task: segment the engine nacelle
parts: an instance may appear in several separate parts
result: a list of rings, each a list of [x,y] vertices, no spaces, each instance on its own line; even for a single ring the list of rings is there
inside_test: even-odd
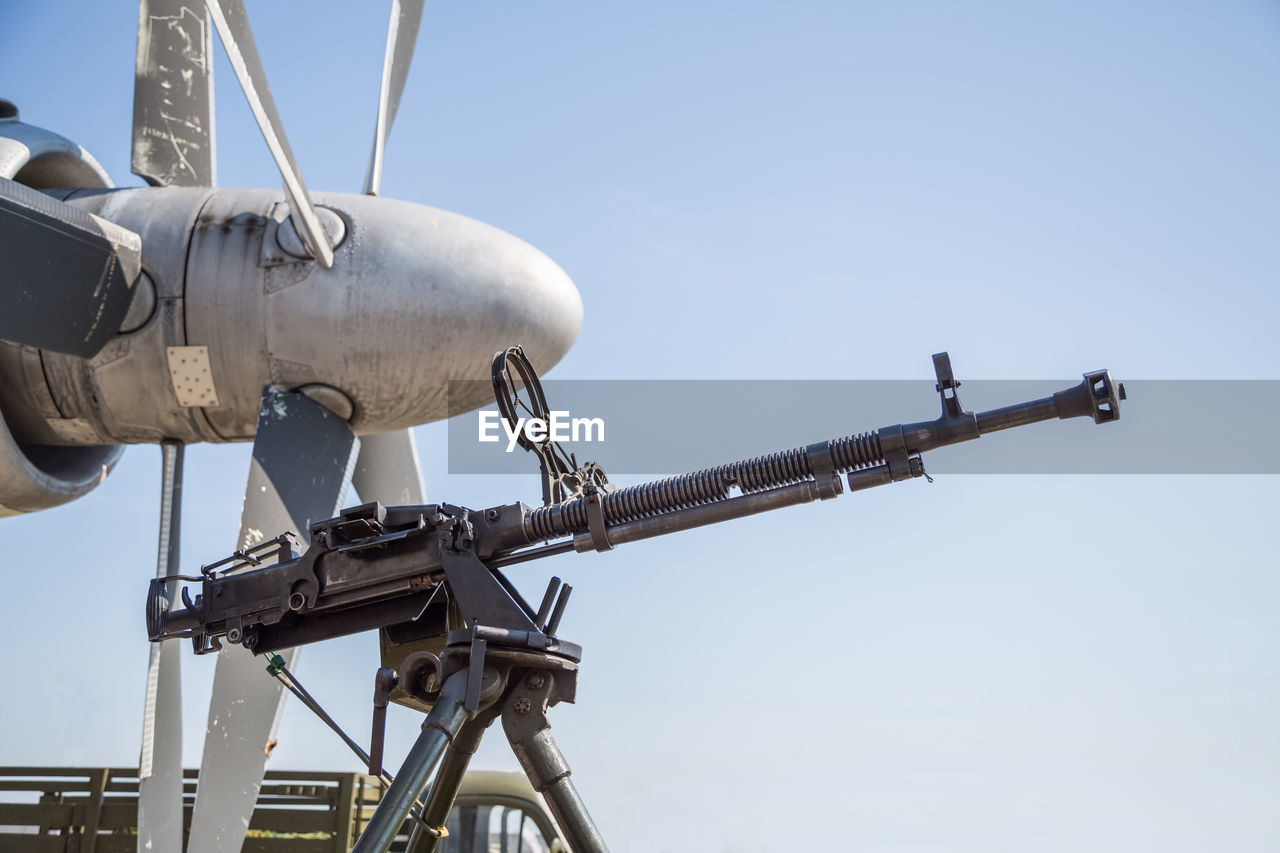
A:
[[[103,168],[85,149],[61,135],[20,121],[17,107],[9,101],[0,99],[0,175],[36,189],[67,187],[110,188],[114,186],[109,176]]]
[[[120,446],[135,443],[249,441],[254,437],[263,387],[297,390],[345,418],[357,435],[382,433],[427,423],[488,402],[491,354],[518,341],[543,370],[561,360],[578,334],[583,314],[581,297],[567,274],[539,250],[499,229],[448,211],[377,196],[321,193],[311,195],[335,249],[331,269],[316,264],[298,236],[281,190],[176,186],[112,190],[109,178],[86,151],[63,137],[17,121],[16,108],[0,100],[0,173],[139,235],[142,269],[127,313],[110,341],[90,359],[0,341],[0,514],[37,510],[67,502],[91,490],[117,461]],[[453,380],[474,380],[468,388],[449,387]]]
[[[20,442],[10,429],[5,416],[5,407],[0,404],[0,517],[47,509],[67,503],[86,494],[101,483],[115,466],[124,450],[123,446],[53,446]]]
[[[101,483],[119,460],[125,448],[118,446],[51,446],[24,439],[21,426],[16,437],[10,426],[11,419],[26,422],[40,414],[26,411],[29,401],[0,369],[0,518],[60,506],[84,495]],[[0,175],[35,188],[74,186],[112,188],[110,177],[87,151],[59,134],[19,122],[17,107],[0,99]],[[21,363],[17,345],[0,343],[0,348],[13,349],[14,365]]]

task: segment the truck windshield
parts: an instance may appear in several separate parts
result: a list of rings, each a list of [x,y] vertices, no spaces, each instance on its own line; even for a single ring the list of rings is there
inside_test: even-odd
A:
[[[522,808],[502,805],[464,805],[453,808],[446,824],[449,834],[438,843],[438,853],[548,853],[549,845],[534,820]]]

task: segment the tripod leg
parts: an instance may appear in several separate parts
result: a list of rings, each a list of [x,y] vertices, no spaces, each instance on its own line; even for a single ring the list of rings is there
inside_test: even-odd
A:
[[[448,745],[471,716],[464,706],[467,683],[467,670],[461,670],[447,679],[432,709],[423,724],[423,730],[351,853],[386,853],[397,835],[414,803],[424,790],[434,768]]]
[[[553,688],[551,674],[544,674],[543,678],[526,681],[522,689],[509,691],[503,700],[502,716],[504,729],[513,751],[534,788],[545,797],[554,818],[573,853],[608,853],[607,846],[570,779],[570,768],[552,736],[546,714],[548,698]]]
[[[435,828],[444,827],[452,808],[463,777],[487,727],[497,714],[482,712],[481,716],[466,723],[449,745],[423,811],[423,818],[426,824]],[[415,834],[417,841],[406,846],[406,853],[434,853],[440,838],[419,832]]]

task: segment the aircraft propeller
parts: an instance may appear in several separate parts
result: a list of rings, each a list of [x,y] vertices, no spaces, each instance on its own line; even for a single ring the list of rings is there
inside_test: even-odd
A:
[[[371,195],[377,195],[380,187],[384,148],[401,98],[415,47],[425,0],[393,0],[390,18],[379,97],[379,106],[373,144],[362,192]]]
[[[156,186],[212,186],[215,178],[210,20],[215,26],[284,182],[294,228],[311,256],[326,270],[334,264],[332,243],[305,187],[272,98],[242,0],[207,0],[207,15],[194,14],[181,0],[142,0],[140,7],[132,170]],[[305,539],[311,523],[336,515],[353,480],[361,498],[395,505],[426,502],[413,435],[408,429],[356,438],[344,417],[302,394],[268,387],[263,391],[236,548],[247,547],[287,529]],[[285,696],[279,683],[264,674],[260,660],[232,644],[218,654],[188,853],[230,853],[241,848],[265,770],[267,746],[278,724]],[[153,648],[149,670],[139,802],[139,850],[182,850],[182,790],[179,650],[169,641]],[[363,191],[378,194],[384,148],[406,80],[423,9],[423,0],[393,0],[373,145]],[[176,543],[181,485],[181,446],[165,445],[159,572],[177,573]],[[293,668],[297,652],[291,649],[284,657]]]

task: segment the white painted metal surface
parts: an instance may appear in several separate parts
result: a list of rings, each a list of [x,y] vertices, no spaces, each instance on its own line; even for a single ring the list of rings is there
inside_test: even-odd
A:
[[[170,378],[178,404],[184,407],[215,407],[220,406],[211,371],[209,355],[207,346],[172,346],[167,348],[166,354]]]

